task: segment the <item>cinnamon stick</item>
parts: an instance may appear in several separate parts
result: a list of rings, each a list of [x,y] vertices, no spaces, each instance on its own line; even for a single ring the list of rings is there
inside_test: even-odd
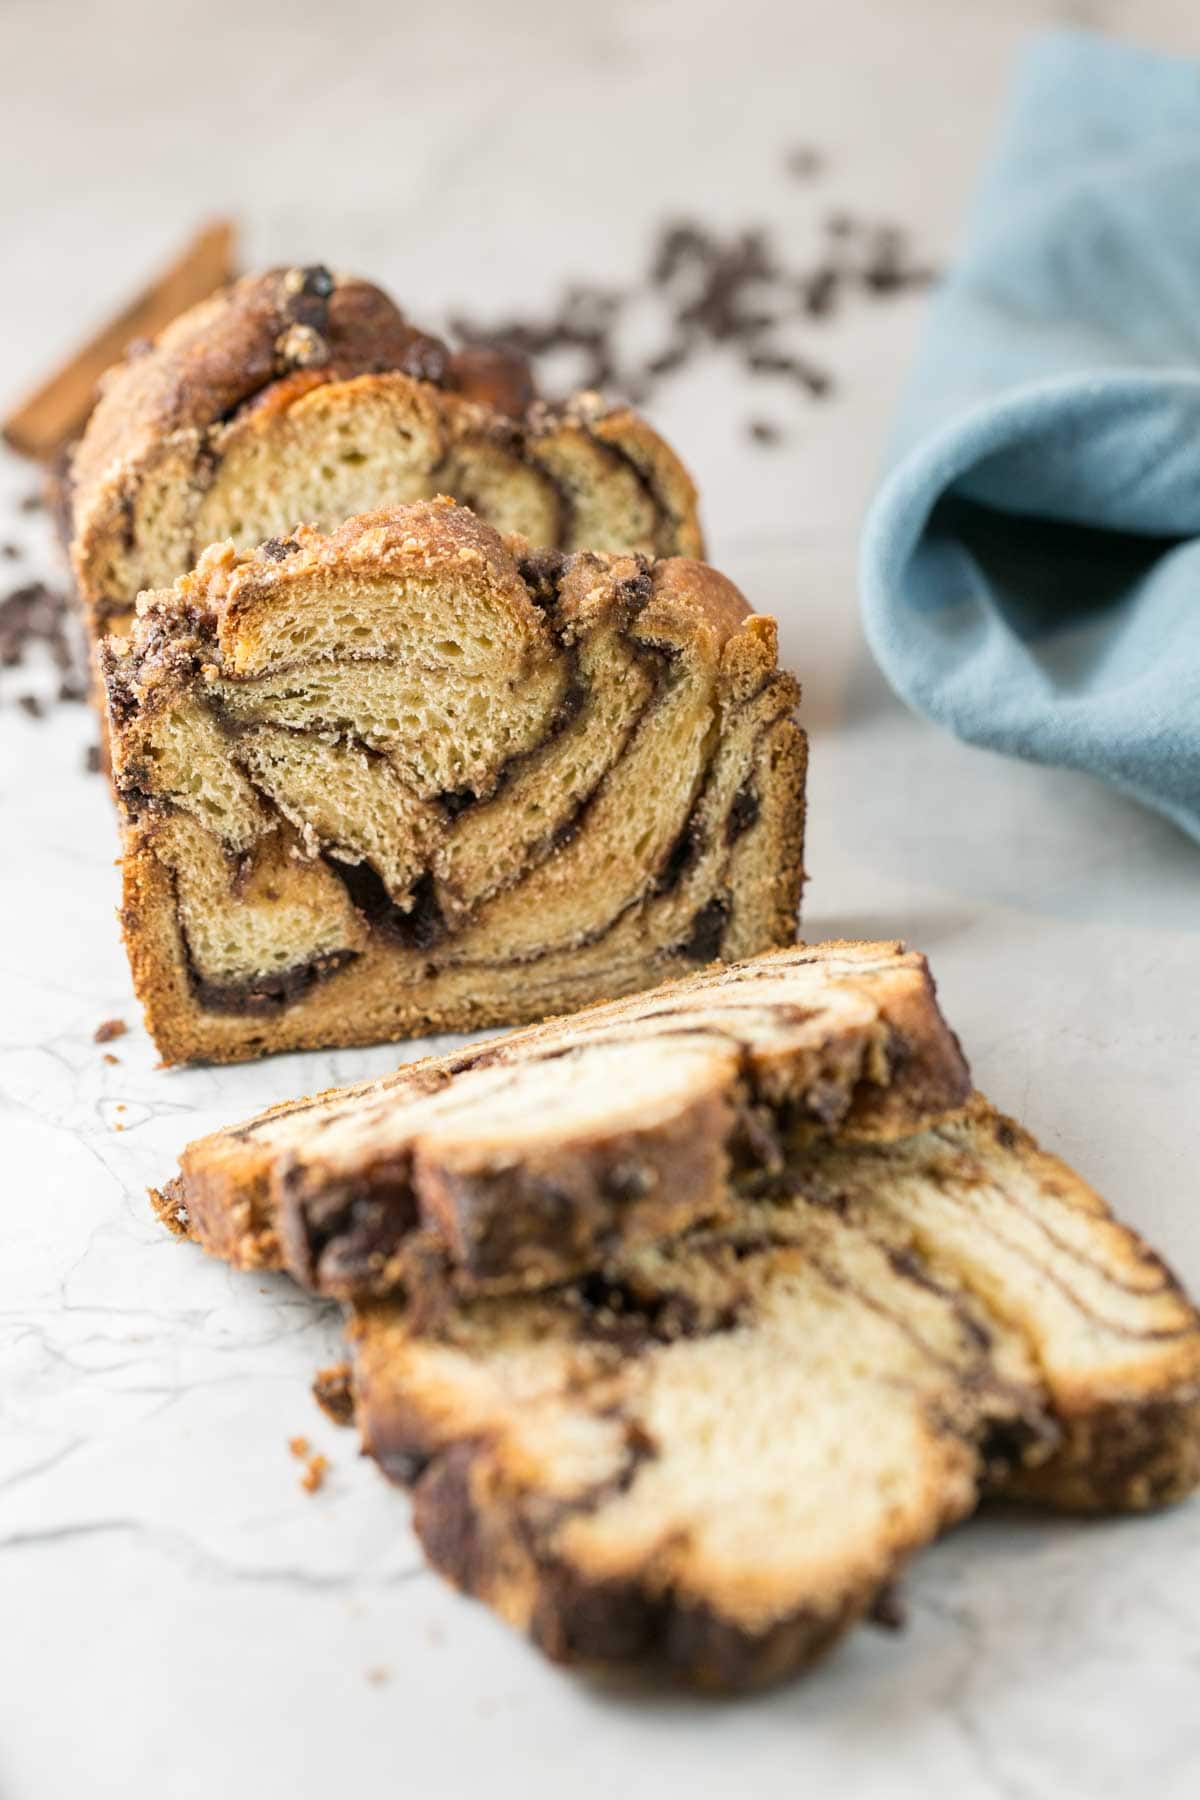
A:
[[[177,257],[112,320],[91,338],[6,418],[0,431],[8,445],[21,454],[44,461],[52,460],[79,434],[95,402],[98,380],[124,353],[133,340],[153,337],[176,316],[227,282],[234,272],[235,226],[230,219],[216,219],[199,230]]]

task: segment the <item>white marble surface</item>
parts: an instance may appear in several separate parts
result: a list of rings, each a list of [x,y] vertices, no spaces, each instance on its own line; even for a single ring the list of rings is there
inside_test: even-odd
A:
[[[912,1576],[905,1636],[864,1631],[807,1684],[730,1706],[601,1690],[552,1671],[489,1617],[423,1572],[400,1498],[314,1410],[306,1385],[336,1346],[336,1324],[283,1282],[240,1278],[159,1234],[142,1196],[190,1136],[272,1099],[390,1065],[395,1051],[283,1058],[252,1069],[163,1073],[139,1024],[113,921],[115,835],[102,785],[80,769],[91,728],[79,707],[38,725],[13,709],[9,678],[0,712],[0,1091],[0,1796],[6,1800],[118,1794],[136,1800],[399,1791],[421,1796],[655,1793],[919,1797],[953,1790],[964,1800],[1191,1800],[1200,1787],[1200,1505],[1144,1523],[977,1522],[926,1557]],[[545,1],[423,9],[374,3],[69,5],[60,0],[7,0],[0,10],[0,182],[8,250],[0,297],[0,394],[10,397],[204,213],[232,205],[245,222],[251,258],[323,259],[388,279],[420,318],[532,300],[566,274],[632,272],[661,213],[692,208],[733,224],[760,215],[800,245],[834,203],[907,221],[934,256],[946,255],[1021,32],[1046,18],[1090,18],[1163,46],[1200,51],[1195,0],[1055,6],[1036,0],[618,0],[590,9]],[[1071,1158],[1200,1285],[1196,1177],[1200,850],[1089,780],[1022,767],[962,747],[900,709],[865,658],[852,579],[856,529],[921,310],[910,300],[854,312],[812,341],[839,376],[837,400],[797,414],[787,446],[769,453],[745,441],[746,394],[718,361],[665,391],[656,413],[702,479],[713,557],[780,619],[813,737],[808,933],[901,933],[929,951],[982,1085]],[[333,1463],[325,1491],[304,1497],[284,1440],[303,1432]],[[828,152],[829,176],[810,192],[781,175],[781,152],[799,140]],[[132,1023],[107,1065],[91,1033],[110,1014]],[[27,476],[3,466],[0,539]],[[751,410],[788,416],[789,397],[766,390]]]

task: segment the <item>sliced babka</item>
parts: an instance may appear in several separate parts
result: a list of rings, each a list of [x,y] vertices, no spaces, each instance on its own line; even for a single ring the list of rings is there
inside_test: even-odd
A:
[[[104,650],[114,778],[124,813],[124,929],[139,995],[164,1058],[234,1060],[274,1050],[376,1041],[529,1019],[635,989],[716,959],[748,955],[794,938],[801,877],[805,741],[792,716],[800,690],[776,665],[776,628],[710,567],[687,560],[536,552],[504,540],[469,512],[442,499],[352,519],[327,538],[305,527],[245,554],[214,546],[173,589],[143,597],[134,633]]]
[[[941,1016],[924,959],[894,943],[798,947],[666,985],[650,992],[402,1068],[380,1080],[284,1106],[189,1145],[158,1207],[169,1224],[243,1267],[285,1266],[309,1288],[343,1297],[383,1292],[439,1269],[460,1287],[524,1287],[558,1278],[626,1245],[643,1243],[730,1210],[732,1174],[778,1170],[786,1147],[816,1133],[869,1142],[915,1131],[965,1099],[970,1081],[957,1043]]]
[[[881,1603],[911,1554],[990,1494],[1018,1495],[1069,1509],[1143,1509],[1180,1498],[1200,1480],[1200,1320],[1163,1265],[1071,1171],[977,1097],[962,1113],[911,1139],[873,1147],[815,1143],[755,1193],[743,1187],[724,1219],[666,1243],[620,1254],[573,1284],[521,1297],[368,1302],[353,1323],[359,1419],[366,1446],[393,1478],[415,1483],[415,1526],[432,1563],[464,1590],[481,1598],[558,1660],[614,1664],[651,1659],[706,1687],[733,1688],[794,1673]]]
[[[138,592],[164,587],[194,567],[206,545],[227,539],[244,548],[287,533],[301,521],[329,530],[354,514],[449,492],[504,532],[519,532],[538,546],[662,556],[703,555],[692,482],[670,448],[633,412],[585,394],[555,410],[535,401],[527,370],[521,361],[482,349],[451,352],[437,339],[411,325],[378,287],[316,266],[250,276],[193,308],[111,373],[74,458],[71,480],[74,576],[93,635],[127,628]]]

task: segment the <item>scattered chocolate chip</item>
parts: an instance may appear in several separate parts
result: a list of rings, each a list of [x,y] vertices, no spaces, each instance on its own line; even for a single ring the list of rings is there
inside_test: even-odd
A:
[[[19,546],[11,542],[5,542],[0,545],[0,556],[8,560],[16,560],[20,558],[22,553]]]
[[[87,661],[82,635],[66,594],[38,580],[19,586],[0,599],[0,668],[24,667],[37,649],[47,654],[61,678],[57,698],[65,701],[87,697]],[[33,717],[43,717],[46,702],[24,693],[17,701]]]
[[[831,381],[827,374],[793,354],[762,350],[754,350],[747,356],[747,366],[751,373],[783,376],[808,390],[815,397],[823,397],[831,391]]]
[[[128,1027],[122,1019],[113,1017],[104,1021],[95,1029],[93,1041],[98,1044],[105,1044],[127,1033]]]
[[[826,318],[833,310],[840,288],[842,273],[835,263],[827,263],[816,268],[801,284],[800,295],[804,311],[812,318]]]
[[[24,513],[30,513],[42,510],[44,505],[44,497],[40,491],[34,490],[23,496],[19,502],[19,510]]]
[[[812,146],[798,145],[788,151],[785,160],[785,167],[788,174],[797,179],[803,180],[810,179],[822,173],[825,165],[823,155]]]
[[[747,430],[752,441],[765,446],[774,446],[780,441],[782,435],[778,426],[772,422],[764,419],[754,419],[748,422]]]
[[[467,344],[515,354],[539,364],[543,387],[612,388],[641,403],[653,397],[656,386],[717,346],[754,376],[782,378],[801,395],[821,401],[835,389],[830,373],[779,336],[826,320],[848,296],[878,300],[928,283],[934,272],[912,259],[903,230],[892,224],[862,224],[841,209],[826,216],[817,258],[798,268],[768,231],[752,224],[731,231],[695,218],[667,219],[657,229],[642,273],[625,285],[571,282],[547,310],[491,322],[460,315],[450,326]],[[629,355],[623,346],[623,321],[636,306],[640,315],[649,306],[662,317],[658,341],[650,355]],[[785,168],[797,179],[814,180],[824,172],[824,160],[816,147],[798,144],[785,153]],[[786,435],[758,420],[750,425],[751,438],[764,446],[780,443]]]
[[[84,755],[84,767],[86,772],[93,773],[99,773],[102,766],[100,744],[93,743],[86,747]]]

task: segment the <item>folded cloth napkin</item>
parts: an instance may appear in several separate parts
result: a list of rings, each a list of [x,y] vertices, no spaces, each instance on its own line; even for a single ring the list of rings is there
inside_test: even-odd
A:
[[[1093,771],[1200,837],[1200,68],[1075,32],[1039,38],[1022,60],[1001,144],[973,205],[963,254],[937,298],[897,436],[895,462],[867,518],[861,572],[867,637],[884,672],[906,700],[971,741],[1035,760]]]

